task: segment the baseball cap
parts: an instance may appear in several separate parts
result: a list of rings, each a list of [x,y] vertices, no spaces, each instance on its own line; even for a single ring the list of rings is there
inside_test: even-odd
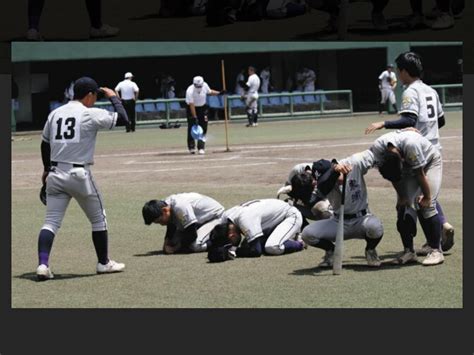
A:
[[[315,177],[317,179],[331,168],[331,163],[329,160],[321,159],[313,163],[312,170],[313,174]]]
[[[202,87],[204,82],[204,80],[202,76],[195,76],[193,79],[193,83],[195,87]]]
[[[134,75],[130,72],[126,72],[128,73],[125,73],[124,77],[125,79],[130,78],[134,77],[132,76]]]
[[[73,89],[75,98],[81,98],[85,97],[88,93],[92,92],[93,93],[99,93],[100,89],[96,81],[93,79],[89,77],[81,77],[74,82],[74,87]]]
[[[387,68],[394,68],[394,65],[390,63],[390,64],[387,65]]]
[[[142,210],[142,214],[144,219],[145,224],[148,225],[152,224],[153,222],[154,221],[162,215],[162,208],[168,206],[166,202],[162,200],[149,200],[144,206]]]
[[[206,141],[205,135],[204,134],[203,129],[200,125],[196,124],[194,124],[191,128],[191,135],[193,139],[197,140]]]

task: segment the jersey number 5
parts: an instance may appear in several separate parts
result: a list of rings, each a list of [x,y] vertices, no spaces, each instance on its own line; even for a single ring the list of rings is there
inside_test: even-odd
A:
[[[429,102],[433,101],[433,98],[431,97],[426,97],[427,106],[428,112],[428,117],[430,118],[434,118],[435,116],[435,109],[433,105]]]
[[[68,139],[73,139],[75,136],[75,128],[76,120],[73,116],[68,118],[64,120],[64,126],[63,123],[63,118],[59,118],[56,122],[57,126],[57,133],[55,137],[56,140]]]

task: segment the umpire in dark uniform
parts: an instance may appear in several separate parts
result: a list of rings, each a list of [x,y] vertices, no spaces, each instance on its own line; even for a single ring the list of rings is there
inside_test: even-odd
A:
[[[186,91],[187,117],[188,124],[187,137],[187,143],[190,154],[195,154],[195,141],[191,134],[191,129],[194,124],[198,124],[202,127],[204,136],[206,135],[208,123],[208,114],[207,95],[214,95],[225,94],[225,90],[220,92],[211,89],[201,76],[197,76],[193,78],[193,84],[188,87]],[[197,148],[199,154],[205,154],[205,140],[198,140]]]
[[[138,99],[139,89],[136,83],[132,81],[134,75],[130,72],[127,72],[124,77],[124,80],[119,83],[116,87],[115,90],[121,99],[124,107],[129,118],[130,122],[130,128],[125,131],[129,132],[131,131],[133,132],[135,131],[136,119],[136,114],[135,110],[136,100]]]

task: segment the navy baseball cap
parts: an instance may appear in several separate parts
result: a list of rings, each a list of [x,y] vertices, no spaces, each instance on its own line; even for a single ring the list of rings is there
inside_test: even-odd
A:
[[[93,79],[89,77],[81,77],[74,82],[74,97],[81,98],[85,97],[88,93],[92,92],[93,93],[99,93],[100,89],[96,81]]]
[[[317,179],[331,168],[331,163],[329,160],[323,159],[317,160],[319,161],[314,162],[312,168],[313,176]]]

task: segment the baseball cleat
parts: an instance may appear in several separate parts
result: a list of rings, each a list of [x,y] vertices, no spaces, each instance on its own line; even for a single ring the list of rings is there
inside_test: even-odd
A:
[[[205,150],[203,149],[199,149],[198,154],[203,155],[205,154]]]
[[[365,250],[365,254],[368,266],[375,267],[380,267],[381,265],[381,261],[378,256],[377,252],[375,249],[371,249],[369,250]]]
[[[441,241],[441,246],[443,251],[447,251],[451,249],[453,247],[454,243],[454,227],[449,223],[447,222],[443,224],[442,236]]]
[[[426,243],[420,248],[415,250],[416,254],[419,256],[425,256],[429,254],[432,250],[432,248]]]
[[[397,256],[392,262],[392,264],[401,265],[405,265],[403,264],[418,262],[417,257],[415,252],[411,250],[407,248]]]
[[[444,257],[443,253],[439,250],[437,249],[433,249],[422,262],[422,263],[424,266],[428,266],[440,264],[444,262]]]
[[[189,149],[189,153],[191,154],[195,154],[196,152],[196,150],[194,149]]]
[[[47,265],[43,264],[39,265],[36,271],[38,281],[43,281],[47,280],[55,278],[54,277],[54,276],[50,269]]]
[[[322,263],[321,261],[318,265],[318,267],[326,268],[329,268],[333,266],[334,256],[334,252],[333,250],[329,250],[328,252],[327,250],[323,258]]]
[[[112,37],[118,35],[120,29],[104,24],[99,28],[95,28],[91,27],[90,32],[90,37],[93,38],[99,38]]]
[[[104,265],[100,263],[97,264],[97,273],[99,274],[120,272],[124,270],[125,266],[126,265],[122,263],[118,263],[110,259],[108,263]]]

